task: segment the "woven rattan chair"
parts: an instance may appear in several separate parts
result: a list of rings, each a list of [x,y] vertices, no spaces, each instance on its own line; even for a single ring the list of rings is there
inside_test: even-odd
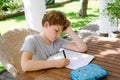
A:
[[[22,73],[23,72],[21,68],[20,62],[21,58],[21,56],[19,52],[20,48],[21,48],[22,44],[23,43],[26,36],[30,34],[34,34],[38,33],[38,32],[31,29],[27,29],[23,28],[21,29],[16,29],[9,31],[4,34],[0,36],[0,61],[4,66],[6,69],[7,70],[11,73],[14,77]]]

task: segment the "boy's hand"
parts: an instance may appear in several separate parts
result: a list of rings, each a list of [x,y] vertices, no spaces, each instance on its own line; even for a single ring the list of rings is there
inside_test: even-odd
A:
[[[60,59],[56,60],[57,61],[56,66],[56,68],[60,68],[64,67],[70,63],[70,60],[65,58]]]
[[[69,27],[63,32],[65,32],[70,35],[71,32],[74,32],[71,27]]]

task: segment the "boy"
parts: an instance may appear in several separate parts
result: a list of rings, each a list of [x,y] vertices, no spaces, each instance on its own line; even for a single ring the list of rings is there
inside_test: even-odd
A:
[[[69,64],[69,60],[68,59],[64,59],[52,60],[47,60],[48,57],[55,54],[59,51],[60,48],[64,48],[72,50],[81,52],[85,52],[87,50],[87,46],[86,45],[74,32],[70,27],[70,23],[69,21],[62,12],[53,10],[45,14],[42,20],[43,29],[39,34],[31,35],[27,36],[22,47],[20,51],[21,51],[22,55],[21,58],[21,66],[24,72],[25,71],[32,71],[44,69],[51,68],[61,68]],[[61,38],[59,38],[60,33],[64,31],[69,35],[70,35],[73,40],[74,41],[68,41]],[[35,66],[32,66],[33,65]]]

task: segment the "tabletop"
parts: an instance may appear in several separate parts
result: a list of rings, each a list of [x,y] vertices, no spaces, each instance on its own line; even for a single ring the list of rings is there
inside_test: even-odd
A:
[[[88,49],[86,53],[86,54],[90,54],[95,56],[95,57],[91,62],[91,63],[95,63],[98,64],[104,68],[109,72],[109,76],[108,76],[105,78],[101,80],[120,80],[120,39],[115,38],[101,37],[88,37],[83,40],[87,43]],[[71,69],[66,68],[62,68],[58,69],[54,68],[55,69],[47,69],[38,71],[26,72],[16,77],[14,80],[70,80],[70,73]]]

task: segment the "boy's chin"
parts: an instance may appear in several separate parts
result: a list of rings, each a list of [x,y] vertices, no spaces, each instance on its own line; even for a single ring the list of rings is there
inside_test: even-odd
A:
[[[52,39],[51,42],[54,42],[57,38],[56,39]]]

